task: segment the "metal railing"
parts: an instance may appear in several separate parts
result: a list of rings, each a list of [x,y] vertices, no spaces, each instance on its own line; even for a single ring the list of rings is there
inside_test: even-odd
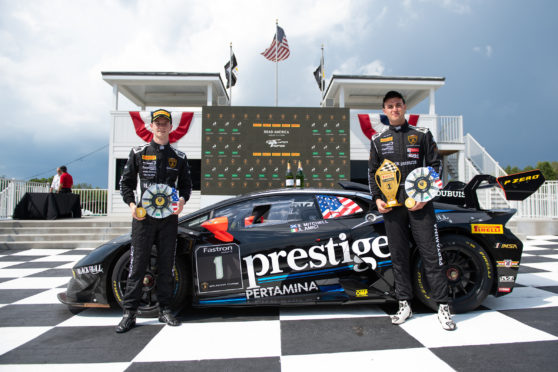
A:
[[[558,181],[546,181],[537,191],[525,200],[521,201],[514,201],[510,202],[512,207],[517,208],[518,212],[515,214],[520,217],[535,218],[558,218]]]
[[[13,217],[13,212],[17,204],[27,192],[42,193],[48,193],[50,188],[50,184],[21,181],[10,179],[0,178],[0,219],[7,219]],[[107,189],[72,189],[72,193],[80,195],[80,206],[82,211],[82,215],[107,215]]]
[[[437,116],[437,125],[438,129],[437,131],[438,135],[437,142],[444,143],[463,143],[463,116]]]
[[[504,170],[489,154],[469,133],[465,137],[465,146],[466,158],[470,159],[479,172],[483,174],[489,174],[498,177],[508,175]]]

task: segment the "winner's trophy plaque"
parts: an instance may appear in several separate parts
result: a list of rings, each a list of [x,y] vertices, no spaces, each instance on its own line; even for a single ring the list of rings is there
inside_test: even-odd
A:
[[[396,164],[391,161],[385,158],[384,160],[378,169],[375,174],[375,179],[378,186],[387,199],[386,202],[388,207],[402,206],[402,204],[397,201],[396,196],[399,186],[401,179],[401,173]]]
[[[165,184],[153,184],[143,193],[141,201],[142,206],[150,217],[160,219],[168,217],[178,209],[178,202],[179,198],[175,189]]]
[[[407,177],[405,183],[405,190],[409,198],[405,201],[405,205],[409,208],[411,208],[418,202],[426,202],[431,200],[438,195],[439,191],[442,187],[442,183],[436,171],[431,167],[423,167],[413,170]]]

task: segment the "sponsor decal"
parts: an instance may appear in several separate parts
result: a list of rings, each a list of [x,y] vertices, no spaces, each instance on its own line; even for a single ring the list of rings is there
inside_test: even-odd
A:
[[[419,154],[412,153],[408,153],[408,158],[420,159],[419,158]]]
[[[142,155],[142,160],[156,160],[156,155]]]
[[[318,287],[314,281],[309,282],[301,282],[288,284],[284,284],[280,286],[266,287],[258,287],[246,290],[246,299],[257,299],[265,297],[282,296],[292,294],[307,293],[316,292],[319,290]]]
[[[357,289],[356,292],[356,297],[367,297],[368,295],[368,289]]]
[[[287,146],[289,142],[287,140],[275,139],[269,139],[271,140],[267,140],[266,143],[269,147],[274,148],[283,148]]]
[[[487,276],[490,280],[492,278],[491,265],[489,262],[488,258],[486,256],[483,252],[479,252],[483,258],[484,261],[486,266],[487,272]]]
[[[407,150],[408,153],[418,153],[420,152],[420,148],[418,147],[408,147]]]
[[[496,261],[497,263],[497,267],[502,268],[518,268],[519,266],[519,261],[515,261],[510,259],[506,259],[504,260]]]
[[[391,137],[382,138],[381,137],[380,142],[388,142],[393,141],[393,136],[389,136]]]
[[[413,145],[417,143],[418,137],[417,135],[410,135],[407,137],[409,144]]]
[[[460,190],[440,190],[439,195],[439,196],[444,197],[448,197],[465,198],[465,196],[464,191]]]
[[[535,180],[539,178],[540,174],[534,174],[536,175],[529,176],[519,177],[507,180],[504,182],[504,186],[510,184],[520,183],[525,182],[532,180]]]
[[[416,160],[410,160],[412,161],[396,162],[394,163],[398,166],[414,165],[418,163],[417,162]]]
[[[499,224],[471,224],[471,232],[474,234],[503,234],[503,225]]]
[[[297,224],[294,224],[290,225],[290,231],[293,232],[298,232],[315,230],[319,229],[320,225],[326,224],[329,223],[325,220],[321,220],[319,221],[305,222]]]
[[[96,264],[98,265],[92,265],[88,266],[80,267],[76,269],[75,270],[78,275],[89,274],[95,274],[102,273],[103,271],[101,264]]]
[[[177,164],[177,159],[175,158],[168,158],[168,163],[171,168],[175,168]]]
[[[499,278],[499,282],[514,282],[515,280],[514,276],[500,276]]]
[[[509,243],[496,243],[496,244],[495,248],[500,249],[518,249],[518,245],[517,244]]]
[[[446,214],[440,213],[436,215],[437,222],[447,222],[452,223],[452,221]]]
[[[314,245],[307,249],[297,248],[274,251],[266,254],[260,253],[243,257],[248,279],[248,289],[260,288],[258,281],[269,281],[274,278],[265,278],[271,274],[283,274],[288,266],[290,270],[289,275],[293,272],[304,271],[308,272],[313,269],[318,269],[346,264],[354,270],[358,272],[366,270],[366,267],[360,268],[353,264],[355,255],[359,257],[374,269],[378,266],[376,258],[382,259],[390,256],[387,237],[383,236],[355,240],[351,245],[347,240],[347,234],[341,233],[337,243],[331,237],[326,244]],[[375,257],[367,256],[371,251]]]
[[[504,292],[508,293],[511,292],[511,288],[498,288],[498,292]]]
[[[194,252],[199,293],[204,293],[234,290],[240,289],[244,287],[242,279],[240,253],[240,247],[235,244],[223,244],[219,245],[199,246]]]

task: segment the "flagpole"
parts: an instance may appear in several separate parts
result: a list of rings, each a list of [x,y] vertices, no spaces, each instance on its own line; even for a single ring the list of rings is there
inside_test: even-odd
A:
[[[233,56],[232,47],[232,42],[230,42],[230,51],[229,70],[229,105],[232,106],[232,66],[233,68],[232,59],[232,54]]]
[[[322,54],[321,59],[321,68],[322,78],[320,82],[321,96],[322,103],[323,102],[324,94],[325,71],[324,52],[324,46],[322,42],[321,49]]]
[[[278,105],[278,19],[276,19],[276,25],[275,44],[275,52],[276,72],[276,87],[275,102],[276,108]]]

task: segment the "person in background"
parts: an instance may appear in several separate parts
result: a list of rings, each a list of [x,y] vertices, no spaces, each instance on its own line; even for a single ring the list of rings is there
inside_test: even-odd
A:
[[[52,193],[57,193],[59,189],[60,181],[60,176],[62,172],[61,171],[60,167],[57,168],[57,172],[54,176],[51,184],[50,191]]]
[[[59,168],[61,172],[60,179],[59,192],[62,193],[71,193],[71,189],[73,185],[73,179],[71,175],[67,172],[67,168],[66,166],[62,166]]]

